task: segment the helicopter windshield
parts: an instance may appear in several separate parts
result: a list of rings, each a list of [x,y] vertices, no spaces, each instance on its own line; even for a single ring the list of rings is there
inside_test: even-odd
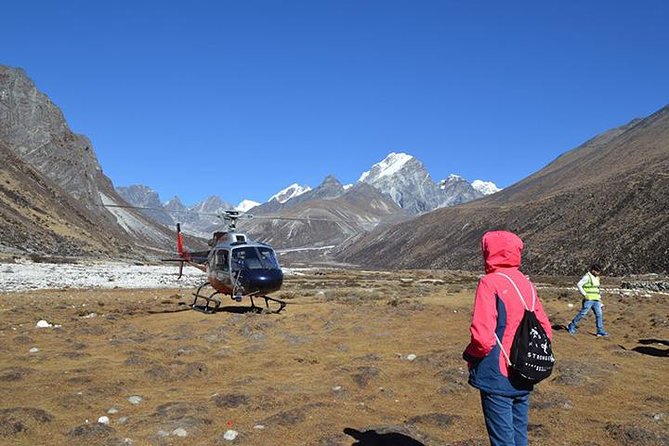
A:
[[[266,269],[279,269],[279,265],[275,255],[275,252],[270,248],[263,247],[259,247],[258,250],[260,254],[261,261]]]
[[[242,269],[278,269],[279,267],[274,252],[271,248],[246,246],[234,249],[232,253],[232,271],[238,271]]]

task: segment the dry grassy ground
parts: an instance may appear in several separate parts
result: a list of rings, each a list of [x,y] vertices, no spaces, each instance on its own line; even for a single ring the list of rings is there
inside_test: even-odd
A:
[[[243,312],[244,304],[231,301],[214,316],[183,310],[192,290],[57,290],[0,295],[0,443],[14,445],[165,444],[314,445],[318,446],[487,445],[477,392],[467,385],[466,366],[459,356],[467,343],[475,275],[445,272],[405,272],[395,273],[325,270],[288,278],[278,295],[290,303],[280,315]],[[607,296],[605,314],[610,339],[595,338],[592,315],[587,318],[574,338],[561,329],[555,332],[554,347],[558,360],[556,372],[533,393],[530,417],[530,443],[536,445],[669,445],[669,390],[667,364],[669,334],[666,295]],[[554,325],[568,323],[580,303],[576,290],[562,289],[554,278],[539,289]],[[39,318],[63,326],[59,328],[35,328]],[[223,438],[230,428],[240,433],[233,442]],[[108,427],[95,422],[103,414],[111,418]],[[127,398],[140,395],[142,402],[133,405]]]

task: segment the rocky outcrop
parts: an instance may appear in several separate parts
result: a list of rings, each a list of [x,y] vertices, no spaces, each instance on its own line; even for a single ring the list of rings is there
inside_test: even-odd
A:
[[[6,250],[28,253],[39,251],[46,255],[102,255],[143,257],[151,248],[171,248],[173,236],[166,230],[159,227],[133,210],[107,208],[101,205],[128,205],[115,191],[111,182],[103,173],[90,141],[85,136],[74,134],[69,128],[61,111],[47,96],[39,91],[23,70],[0,65],[0,143],[2,147],[3,175],[7,177],[0,204],[4,215],[14,223],[6,233],[11,233]],[[39,238],[53,241],[37,247]]]
[[[0,66],[0,139],[24,161],[46,176],[74,198],[88,204],[99,203],[100,190],[110,193],[113,189],[110,181],[103,173],[91,144],[87,137],[75,134],[70,130],[60,109],[44,94],[40,92],[22,69]]]

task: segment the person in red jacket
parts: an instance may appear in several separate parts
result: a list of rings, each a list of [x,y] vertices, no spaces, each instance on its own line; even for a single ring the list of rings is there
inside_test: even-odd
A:
[[[462,355],[469,365],[469,384],[480,390],[483,414],[490,441],[492,446],[526,446],[529,402],[529,396],[533,385],[510,376],[508,364],[498,342],[497,337],[508,355],[517,329],[524,314],[525,306],[520,298],[521,296],[531,309],[533,300],[536,316],[549,338],[552,339],[551,325],[537,296],[535,287],[527,277],[519,270],[523,243],[517,235],[506,231],[490,231],[482,236],[482,249],[486,273],[479,281],[474,302],[473,316],[470,329],[472,339]]]

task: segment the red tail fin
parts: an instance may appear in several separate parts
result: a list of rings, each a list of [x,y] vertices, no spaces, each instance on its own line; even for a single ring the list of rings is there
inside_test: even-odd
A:
[[[183,236],[181,232],[180,224],[178,222],[177,225],[177,252],[180,258],[181,258],[185,260],[190,260],[190,256],[188,252],[184,247]]]

